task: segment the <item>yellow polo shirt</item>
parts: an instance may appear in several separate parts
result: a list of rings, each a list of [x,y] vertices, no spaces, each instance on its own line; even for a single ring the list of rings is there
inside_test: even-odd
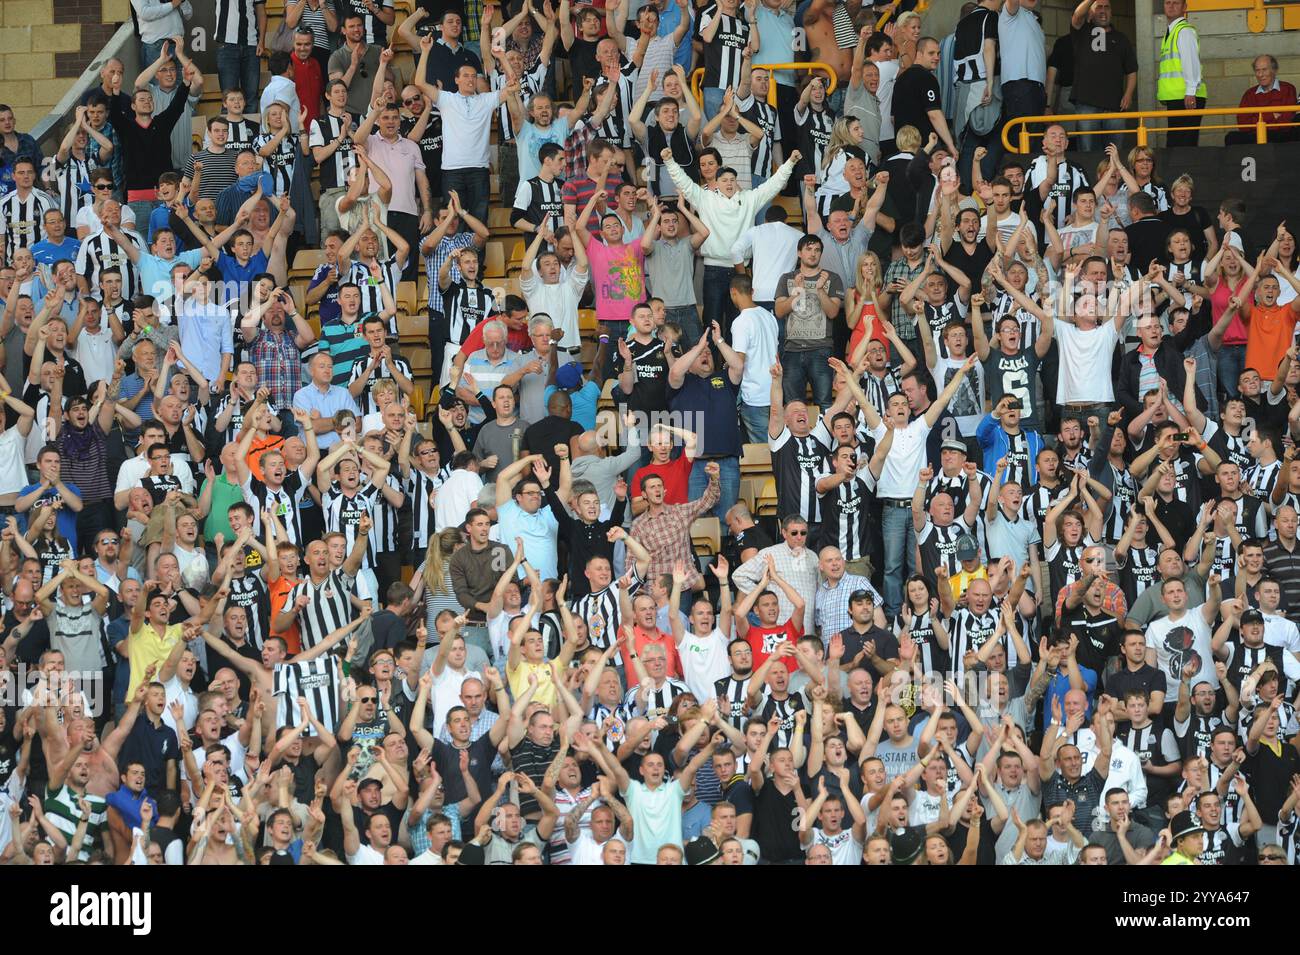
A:
[[[137,688],[144,680],[146,671],[151,664],[155,666],[155,676],[171,653],[177,642],[183,639],[183,630],[180,624],[170,624],[160,638],[154,627],[148,621],[144,621],[139,629],[129,634],[127,640],[130,665],[130,681],[127,689],[126,700],[128,704],[133,698]]]

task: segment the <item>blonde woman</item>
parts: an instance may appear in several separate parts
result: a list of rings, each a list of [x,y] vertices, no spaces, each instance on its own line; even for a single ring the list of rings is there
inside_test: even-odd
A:
[[[832,200],[849,192],[851,187],[845,176],[845,165],[850,157],[866,159],[860,145],[863,133],[860,121],[855,117],[841,116],[835,120],[827,146],[817,173],[820,184],[816,193],[819,214],[824,218],[829,215]]]
[[[1155,202],[1159,212],[1163,213],[1169,209],[1169,196],[1164,186],[1159,184],[1156,175],[1154,150],[1144,146],[1137,146],[1130,150],[1127,158],[1128,168],[1120,165],[1118,170],[1130,195],[1138,191],[1146,192]]]
[[[893,25],[892,33],[889,24],[884,31],[892,36],[897,53],[900,73],[910,67],[915,59],[918,42],[921,36],[921,15],[915,11],[909,11],[899,16]]]
[[[881,341],[888,355],[889,345],[879,320],[885,309],[879,299],[883,273],[879,257],[873,252],[868,251],[859,256],[855,272],[855,285],[847,290],[844,314],[851,331],[846,354],[852,359],[865,336]]]
[[[1190,236],[1193,244],[1193,255],[1198,261],[1212,258],[1218,252],[1218,240],[1209,214],[1203,207],[1192,204],[1194,192],[1194,182],[1191,176],[1182,173],[1169,186],[1169,209],[1160,217],[1173,229],[1185,229]]]
[[[445,528],[431,539],[427,549],[424,563],[417,569],[414,598],[417,602],[423,596],[426,613],[426,627],[429,633],[437,633],[436,621],[441,610],[449,610],[456,614],[464,613],[464,609],[457,599],[451,582],[449,561],[452,555],[463,542],[463,535],[459,528]]]

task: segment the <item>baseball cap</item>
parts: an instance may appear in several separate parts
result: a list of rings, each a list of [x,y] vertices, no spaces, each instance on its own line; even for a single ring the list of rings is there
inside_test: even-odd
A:
[[[974,537],[969,534],[963,534],[956,539],[955,552],[957,558],[963,561],[977,559],[979,552],[978,544]]]
[[[570,361],[556,370],[556,384],[560,389],[570,390],[579,386],[583,373],[583,368],[580,363]]]
[[[875,598],[871,591],[864,589],[856,589],[850,595],[849,600],[850,604],[863,601],[875,602]]]
[[[369,778],[361,781],[358,785],[358,792],[368,787],[374,786],[382,788],[382,783],[379,779],[373,778]]]
[[[1263,614],[1257,609],[1252,608],[1244,611],[1241,615],[1240,621],[1241,625],[1252,624],[1256,624],[1263,625],[1265,622]]]

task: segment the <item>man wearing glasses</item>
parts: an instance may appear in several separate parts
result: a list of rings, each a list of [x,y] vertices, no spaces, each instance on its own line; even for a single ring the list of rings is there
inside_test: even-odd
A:
[[[131,550],[131,542],[128,535],[119,536],[115,531],[104,529],[97,534],[94,541],[94,570],[96,579],[116,594],[124,580],[130,579],[141,581],[140,573],[128,563]]]
[[[786,516],[782,523],[783,542],[760,550],[758,554],[740,566],[733,575],[733,581],[741,592],[749,593],[758,585],[770,560],[781,577],[804,599],[803,633],[813,633],[815,620],[815,598],[818,581],[819,562],[816,555],[807,548],[809,529],[806,519],[798,515]],[[796,609],[782,588],[776,593],[780,602],[778,619],[786,620]]]

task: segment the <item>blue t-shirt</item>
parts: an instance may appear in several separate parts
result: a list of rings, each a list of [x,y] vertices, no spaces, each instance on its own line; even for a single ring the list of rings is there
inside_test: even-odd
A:
[[[59,245],[46,240],[35,243],[31,249],[34,259],[40,264],[52,267],[56,263],[60,261],[75,261],[80,249],[80,241],[73,236],[65,236],[63,240]]]
[[[259,249],[250,258],[247,264],[242,266],[238,263],[237,259],[223,250],[219,253],[218,264],[224,283],[244,283],[251,284],[255,276],[269,271],[269,261],[265,252]]]
[[[596,426],[596,419],[600,394],[600,388],[593,381],[587,381],[581,388],[567,393],[570,398],[572,406],[571,419],[585,430],[594,430]],[[544,405],[549,403],[550,397],[558,390],[556,386],[552,385],[545,389],[543,401]]]
[[[56,524],[59,535],[67,540],[74,554],[77,553],[77,513],[65,504],[57,511]],[[52,486],[44,492],[32,509],[51,501],[62,501],[62,494]],[[31,510],[18,516],[22,531],[26,531]],[[40,484],[30,484],[21,489],[19,496],[25,496],[36,490]],[[73,493],[81,498],[81,491],[75,484],[65,481],[64,485]]]

